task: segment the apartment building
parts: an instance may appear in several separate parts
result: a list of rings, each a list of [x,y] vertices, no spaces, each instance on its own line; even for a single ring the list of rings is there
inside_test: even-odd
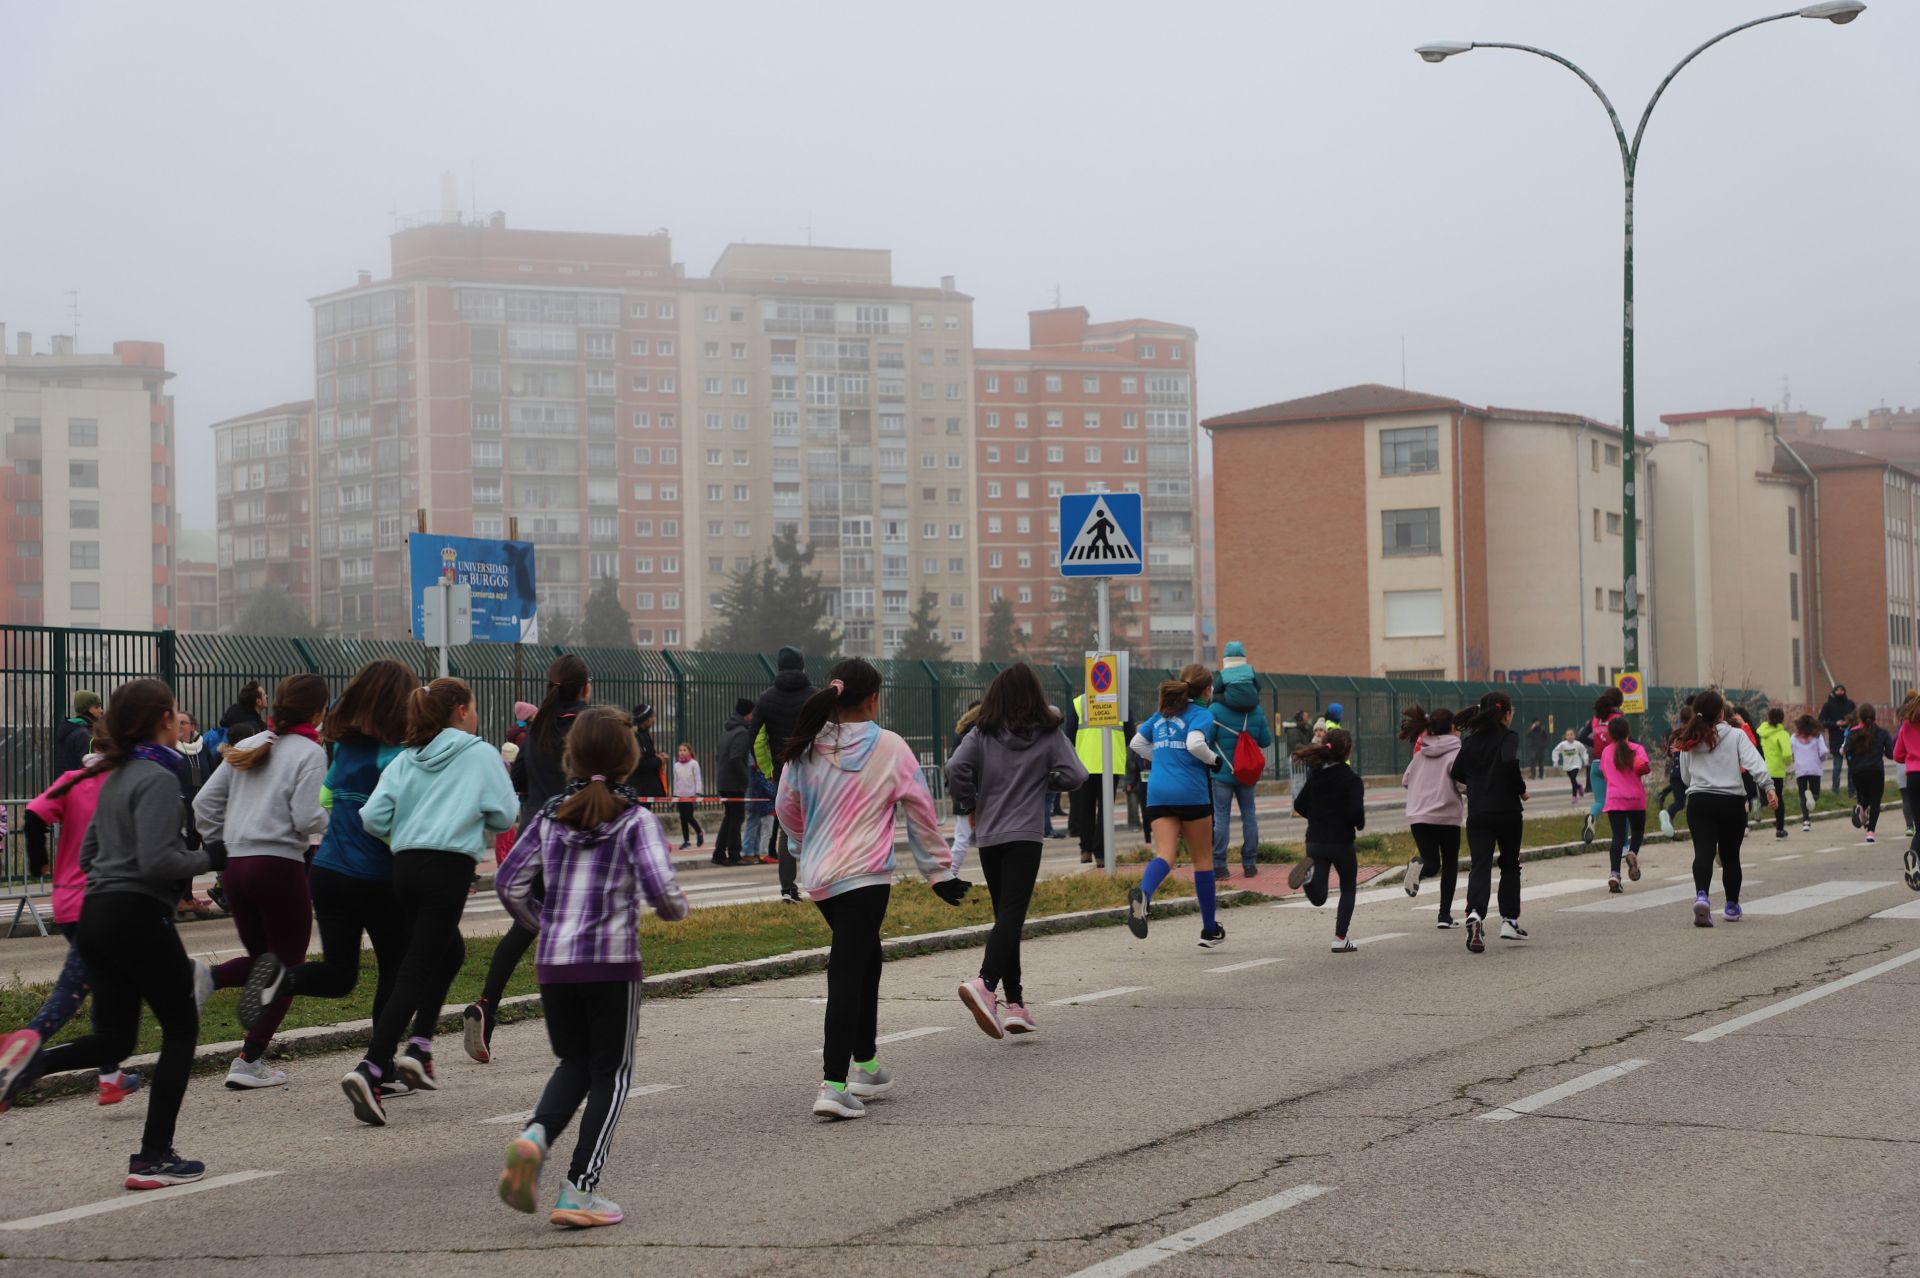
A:
[[[0,558],[6,561],[7,587],[0,605],[0,621],[13,624],[145,629],[175,625],[174,410],[162,343],[140,341],[115,342],[110,353],[77,352],[71,335],[53,336],[48,351],[36,353],[31,333],[18,333],[12,354],[7,354],[5,325],[0,325],[0,473],[8,506],[0,531]]]
[[[1119,616],[1133,622],[1118,638],[1146,665],[1178,666],[1199,656],[1199,589],[1195,540],[1195,329],[1141,318],[1093,325],[1085,307],[1030,312],[1028,349],[981,349],[973,352],[978,418],[976,463],[981,517],[979,629],[996,598],[1011,599],[1017,624],[1031,647],[1043,652],[1068,588],[1058,575],[1058,497],[1065,492],[1109,491],[1144,493],[1146,575],[1121,584]]]
[[[317,468],[313,400],[286,403],[213,424],[216,466],[216,620],[205,629],[233,629],[253,596],[268,586],[278,587],[310,618],[316,611],[315,513]]]
[[[1220,639],[1245,641],[1257,663],[1269,670],[1315,674],[1363,674],[1410,679],[1607,679],[1620,668],[1624,646],[1620,435],[1613,427],[1572,414],[1474,406],[1451,398],[1369,383],[1212,418],[1201,424],[1212,436],[1214,508],[1220,527],[1258,532],[1220,540],[1215,553]]]
[[[176,599],[176,630],[190,633],[213,633],[221,629],[219,617],[219,571],[217,561],[217,534],[213,531],[180,529],[176,537],[175,593]]]

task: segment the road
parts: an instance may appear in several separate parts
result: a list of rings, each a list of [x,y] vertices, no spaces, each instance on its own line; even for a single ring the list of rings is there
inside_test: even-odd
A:
[[[889,963],[883,987],[882,1054],[901,1080],[862,1122],[826,1126],[810,1117],[824,978],[792,978],[645,1007],[631,1100],[603,1186],[630,1214],[622,1227],[571,1235],[503,1208],[491,1189],[513,1113],[531,1107],[551,1060],[539,1024],[503,1026],[492,1066],[447,1059],[441,1093],[396,1102],[388,1129],[357,1126],[334,1086],[348,1056],[294,1060],[289,1088],[237,1095],[196,1079],[179,1141],[217,1177],[260,1173],[163,1204],[116,1188],[143,1106],[61,1102],[0,1117],[0,1248],[13,1272],[67,1278],[111,1262],[213,1278],[469,1273],[478,1262],[530,1267],[562,1247],[568,1275],[1122,1275],[1821,1275],[1920,1275],[1920,1074],[1920,899],[1899,882],[1896,847],[1866,848],[1833,828],[1751,846],[1745,922],[1691,927],[1685,848],[1649,848],[1645,880],[1610,898],[1597,855],[1527,866],[1529,940],[1467,954],[1461,933],[1431,929],[1432,897],[1365,892],[1354,955],[1329,955],[1330,917],[1289,903],[1230,910],[1225,950],[1197,950],[1191,919],[1164,919],[1144,943],[1115,928],[1029,942],[1026,965],[1041,1032],[1025,1040],[987,1040],[952,994],[973,955],[951,953]]]

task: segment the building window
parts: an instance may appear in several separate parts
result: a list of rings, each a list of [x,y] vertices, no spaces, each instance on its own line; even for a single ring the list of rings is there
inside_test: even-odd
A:
[[[1391,557],[1437,555],[1441,553],[1439,530],[1439,507],[1382,511],[1383,557]]]
[[[1098,446],[1087,446],[1084,450],[1084,461],[1088,464],[1096,464],[1102,461],[1102,449]]]
[[[69,488],[99,488],[99,463],[95,461],[69,461]]]
[[[1612,512],[1606,512],[1604,522],[1605,530],[1609,535],[1618,536],[1622,534],[1622,515]]]
[[[68,423],[68,438],[70,446],[83,447],[97,447],[99,442],[98,435],[98,419],[78,418],[69,418]]]
[[[1063,425],[1063,412],[1059,410],[1051,410],[1047,412],[1046,426],[1050,429],[1061,429]]]
[[[1608,444],[1603,447],[1603,456],[1604,464],[1608,466],[1617,466],[1621,464],[1621,450],[1618,445]]]
[[[80,569],[97,570],[100,566],[99,541],[71,541],[70,546],[70,569]]]
[[[1141,344],[1138,349],[1140,358],[1144,360],[1150,360],[1155,358],[1155,347],[1150,344]]]
[[[1048,393],[1059,393],[1062,388],[1062,383],[1061,378],[1057,375],[1048,375],[1045,379],[1045,388]]]
[[[1797,508],[1789,507],[1787,511],[1787,532],[1788,550],[1790,554],[1798,554],[1798,531]]]
[[[1431,473],[1439,469],[1438,427],[1431,426],[1384,430],[1380,433],[1381,473],[1386,476]]]
[[[1798,572],[1792,572],[1790,576],[1789,600],[1790,608],[1790,620],[1798,621],[1800,617],[1800,578]]]
[[[75,610],[97,611],[100,607],[100,583],[89,581],[75,581],[70,583],[70,607]]]
[[[74,530],[83,529],[99,529],[99,502],[90,500],[74,500],[69,503],[69,528]]]
[[[1446,634],[1442,590],[1430,590],[1386,591],[1383,595],[1383,619],[1386,638],[1435,637]]]

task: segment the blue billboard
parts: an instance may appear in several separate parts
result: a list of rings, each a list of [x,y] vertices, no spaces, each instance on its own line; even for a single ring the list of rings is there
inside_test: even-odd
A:
[[[535,548],[532,543],[434,534],[410,533],[408,537],[412,635],[418,640],[424,636],[424,591],[450,573],[453,581],[471,588],[473,642],[536,643],[539,637],[535,584]]]

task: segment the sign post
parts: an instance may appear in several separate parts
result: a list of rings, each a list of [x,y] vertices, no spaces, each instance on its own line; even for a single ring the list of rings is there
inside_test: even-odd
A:
[[[1637,671],[1623,671],[1616,675],[1614,682],[1616,688],[1622,695],[1623,700],[1621,708],[1622,713],[1629,716],[1638,716],[1646,713],[1646,691],[1641,674]]]
[[[438,677],[445,678],[450,675],[450,647],[467,645],[473,641],[472,594],[470,585],[455,582],[448,576],[427,588],[423,595],[423,641],[438,649]]]
[[[1144,572],[1142,499],[1139,493],[1062,494],[1059,499],[1059,571],[1063,577],[1097,577],[1097,652],[1088,654],[1080,725],[1100,729],[1102,772],[1101,808],[1103,863],[1109,877],[1115,873],[1114,827],[1115,777],[1111,729],[1124,724],[1124,655],[1111,652],[1109,584],[1113,576],[1138,576]]]

